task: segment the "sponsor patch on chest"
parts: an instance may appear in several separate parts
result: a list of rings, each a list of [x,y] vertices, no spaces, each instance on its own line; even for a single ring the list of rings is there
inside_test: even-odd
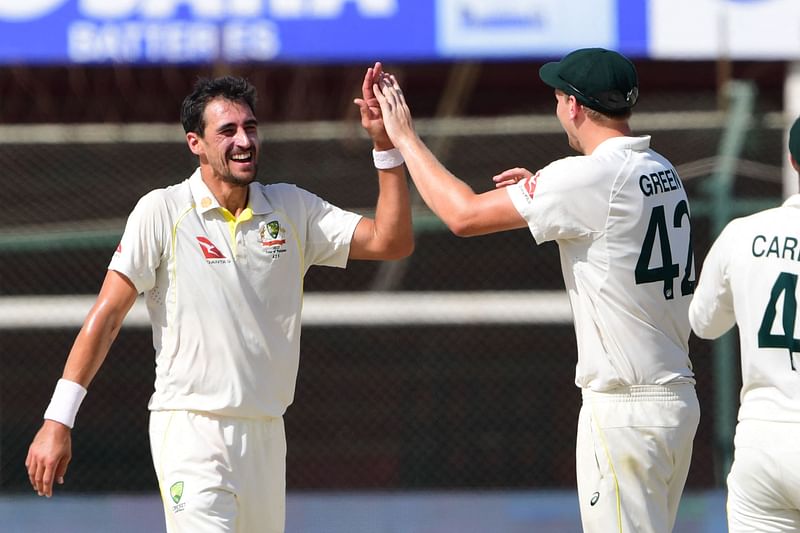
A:
[[[202,236],[196,236],[196,239],[206,260],[209,264],[228,263],[230,261],[208,237]]]

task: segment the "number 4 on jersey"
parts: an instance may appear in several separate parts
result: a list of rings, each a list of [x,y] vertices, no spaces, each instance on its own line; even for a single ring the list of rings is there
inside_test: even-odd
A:
[[[797,307],[796,291],[798,276],[787,272],[782,272],[778,277],[771,291],[770,299],[767,305],[758,333],[758,348],[785,348],[789,350],[791,370],[796,371],[793,359],[793,352],[800,352],[800,340],[793,337],[795,328]],[[777,316],[778,299],[783,295],[782,321],[783,334],[773,334],[772,330]]]
[[[665,299],[673,299],[674,295],[673,290],[674,280],[680,273],[679,264],[673,264],[671,247],[669,240],[669,229],[667,225],[664,206],[660,205],[653,208],[640,255],[635,268],[635,284],[642,284],[663,281],[663,292]],[[685,296],[694,293],[695,280],[689,279],[692,273],[693,257],[693,251],[691,239],[691,225],[689,224],[690,235],[688,249],[686,253],[686,265],[681,283],[681,295]],[[684,217],[689,218],[688,202],[682,200],[676,205],[673,217],[673,228],[681,228]],[[658,267],[649,268],[657,234],[660,246],[662,265]]]

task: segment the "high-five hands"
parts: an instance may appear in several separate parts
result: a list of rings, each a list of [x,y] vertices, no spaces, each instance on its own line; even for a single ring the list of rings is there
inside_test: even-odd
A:
[[[383,124],[389,137],[396,146],[409,136],[414,135],[414,130],[410,110],[406,102],[402,91],[394,75],[384,72],[376,77],[373,91],[379,103],[383,118]]]
[[[380,105],[380,110],[383,116],[383,124],[393,144],[402,150],[404,140],[415,134],[411,114],[402,90],[395,76],[381,70],[373,78],[375,82],[371,90]],[[529,178],[533,173],[527,169],[520,167],[514,167],[492,177],[496,188],[512,185]]]
[[[382,70],[382,63],[376,62],[374,66],[367,69],[362,85],[362,98],[354,98],[354,102],[359,108],[361,116],[361,124],[373,140],[375,149],[380,150],[387,150],[394,147],[386,132],[383,121],[380,105],[375,95],[374,87],[376,87],[379,80],[385,76]]]

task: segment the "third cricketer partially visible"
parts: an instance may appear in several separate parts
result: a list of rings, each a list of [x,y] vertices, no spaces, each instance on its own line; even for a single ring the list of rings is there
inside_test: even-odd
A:
[[[741,403],[735,437],[735,457],[728,479],[728,519],[730,532],[800,532],[800,368],[800,332],[797,327],[797,288],[800,277],[800,195],[796,194],[786,200],[782,206],[730,222],[715,241],[705,260],[696,293],[690,307],[690,321],[695,334],[704,338],[717,338],[738,323],[743,384],[740,395]],[[790,160],[796,171],[800,169],[800,118],[790,130]]]

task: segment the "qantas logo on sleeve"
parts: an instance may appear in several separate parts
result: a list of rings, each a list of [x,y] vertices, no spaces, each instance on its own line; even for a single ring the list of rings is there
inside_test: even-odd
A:
[[[205,258],[209,260],[220,259],[226,259],[224,255],[207,237],[201,236],[197,236],[196,238]]]
[[[532,175],[526,179],[523,183],[523,188],[527,196],[531,199],[533,198],[539,176],[539,172],[535,173],[537,174]]]

